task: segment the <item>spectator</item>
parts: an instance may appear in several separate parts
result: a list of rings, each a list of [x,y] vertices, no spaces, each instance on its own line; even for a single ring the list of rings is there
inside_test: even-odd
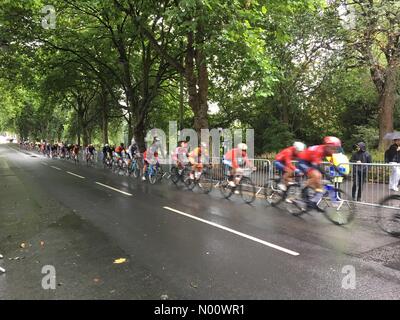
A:
[[[400,164],[400,139],[395,139],[394,142],[385,153],[385,162],[386,162],[393,165],[392,171],[391,175],[389,179],[389,189],[395,191],[399,191],[398,186],[400,178],[400,168],[398,164],[399,162]]]
[[[353,180],[352,191],[352,195],[353,201],[361,201],[361,197],[363,185],[367,181],[368,173],[368,166],[363,164],[367,163],[371,163],[372,161],[371,155],[366,151],[366,146],[364,142],[358,142],[354,147],[354,152],[351,157],[350,162],[354,163],[352,172]]]
[[[341,188],[341,184],[343,181],[343,175],[345,175],[349,174],[349,161],[348,157],[344,154],[344,151],[342,147],[338,148],[337,153],[333,153],[331,157],[327,157],[327,161],[332,163],[333,165],[328,168],[329,174],[333,179],[334,184],[335,182],[335,188],[339,189]],[[340,192],[335,195],[336,198],[340,198]],[[336,172],[338,168],[339,172]]]

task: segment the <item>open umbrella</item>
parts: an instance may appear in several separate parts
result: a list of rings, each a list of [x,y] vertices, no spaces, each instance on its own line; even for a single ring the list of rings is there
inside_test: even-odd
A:
[[[394,131],[396,132],[387,133],[384,137],[385,140],[393,140],[400,139],[400,132]]]

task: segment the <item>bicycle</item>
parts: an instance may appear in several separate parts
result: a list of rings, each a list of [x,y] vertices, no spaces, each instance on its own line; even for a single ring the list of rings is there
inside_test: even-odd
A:
[[[135,156],[129,163],[128,161],[127,172],[126,171],[127,176],[134,176],[132,177],[138,178],[140,175],[140,171],[141,169],[139,165],[140,161],[140,157]]]
[[[95,165],[94,164],[94,155],[90,153],[87,153],[86,156],[86,162],[88,167],[91,166]]]
[[[229,199],[232,195],[234,193],[237,191],[239,192],[242,198],[245,203],[250,204],[255,200],[256,196],[256,188],[251,178],[251,175],[254,170],[251,168],[245,168],[241,169],[238,169],[234,177],[235,186],[230,186],[229,175],[225,173],[225,178],[220,184],[220,189],[221,193],[225,199]]]
[[[73,160],[75,165],[79,164],[79,154],[74,152],[73,151],[72,158]]]
[[[112,166],[112,171],[117,174],[120,175],[121,173],[121,171],[123,175],[127,167],[125,160],[119,157],[115,159],[113,159]]]
[[[307,186],[304,186],[300,183],[296,183],[288,186],[285,198],[288,212],[295,216],[300,216],[314,209],[323,213],[328,220],[337,225],[345,225],[350,223],[354,219],[356,212],[356,208],[351,196],[341,189],[335,187],[335,183],[333,181],[333,177],[321,171],[321,172],[327,179],[322,179],[323,191],[319,200],[316,202],[311,201],[312,198],[316,196],[316,191]],[[337,167],[336,169],[343,178],[344,176]]]
[[[264,185],[264,196],[267,203],[272,206],[277,206],[288,197],[290,198],[291,196],[287,191],[280,188],[280,185],[284,183],[282,175],[277,175],[274,177],[267,181]],[[295,184],[299,185],[301,178],[304,176],[300,174],[295,174],[293,182],[289,182],[288,186]],[[289,191],[293,192],[293,188]]]
[[[151,184],[155,184],[157,181],[161,181],[162,178],[164,174],[162,169],[160,165],[157,163],[155,164],[148,164],[148,165],[144,174],[145,177],[148,177],[149,181]]]
[[[194,179],[191,179],[190,174],[191,171],[189,171],[189,175],[185,176],[186,180],[184,181],[190,191],[194,189],[196,185],[199,186],[202,191],[206,194],[207,194],[212,190],[213,186],[213,182],[211,170],[211,165],[207,166],[203,167],[201,172],[197,172],[197,170],[194,174]]]
[[[178,186],[179,181],[180,181],[186,185],[187,187],[190,182],[189,177],[191,171],[191,167],[190,164],[186,164],[183,168],[179,168],[179,167],[175,165],[173,166],[172,167],[170,171],[170,178],[173,183]]]
[[[392,236],[396,237],[400,237],[400,195],[394,194],[389,196],[388,196],[381,200],[379,209],[376,221],[379,227],[385,232]]]

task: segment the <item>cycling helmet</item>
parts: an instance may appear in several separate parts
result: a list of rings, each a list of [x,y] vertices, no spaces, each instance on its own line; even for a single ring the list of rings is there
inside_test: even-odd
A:
[[[293,143],[293,146],[297,152],[301,152],[305,150],[306,146],[304,143],[297,141]]]
[[[341,147],[341,140],[336,137],[330,136],[328,136],[323,139],[323,143],[326,145],[329,145],[337,147]]]
[[[247,149],[247,145],[244,143],[239,143],[237,147],[242,150],[246,151]]]

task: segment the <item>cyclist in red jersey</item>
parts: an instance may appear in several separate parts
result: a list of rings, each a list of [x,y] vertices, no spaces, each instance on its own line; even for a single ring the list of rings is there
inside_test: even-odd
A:
[[[306,187],[312,187],[316,192],[315,198],[311,199],[312,203],[317,203],[321,197],[323,192],[322,186],[322,175],[317,166],[322,163],[325,157],[330,156],[338,150],[341,146],[341,141],[336,137],[328,136],[323,139],[323,144],[310,147],[305,150],[298,155],[299,161],[298,168],[306,174],[308,179],[307,178]],[[307,188],[302,189],[306,190]]]
[[[287,187],[287,185],[291,182],[296,170],[298,170],[292,162],[297,159],[298,154],[304,151],[306,147],[304,143],[295,141],[292,146],[286,148],[281,151],[276,155],[274,164],[277,169],[281,172],[283,172],[283,178],[284,184],[279,184],[279,188],[285,191]]]
[[[229,171],[229,176],[228,178],[230,186],[233,187],[235,186],[234,177],[236,173],[240,167],[251,167],[252,164],[248,157],[247,152],[247,145],[243,143],[239,143],[236,148],[230,150],[224,155],[223,162]],[[255,168],[252,169],[255,170]]]

